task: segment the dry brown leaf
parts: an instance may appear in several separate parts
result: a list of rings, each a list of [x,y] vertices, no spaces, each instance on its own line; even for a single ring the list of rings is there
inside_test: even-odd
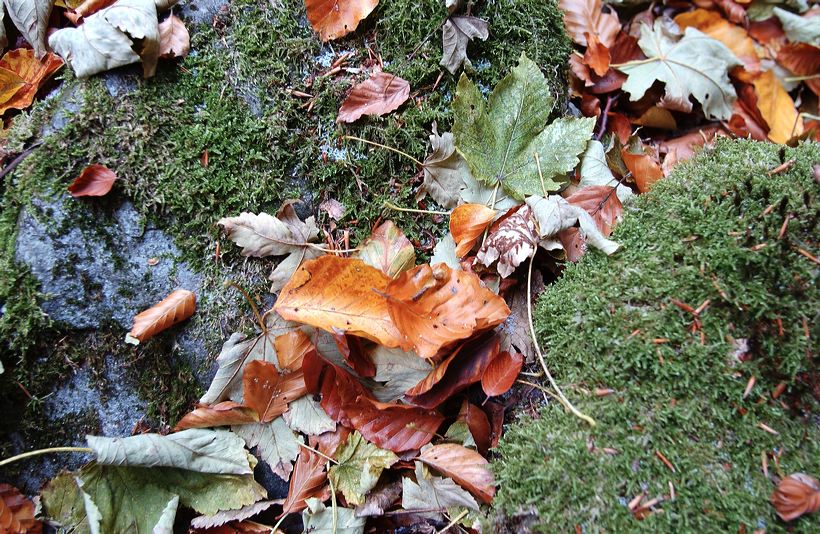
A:
[[[817,512],[820,508],[820,483],[817,479],[802,473],[792,474],[781,480],[771,497],[771,501],[775,508],[778,515],[785,521],[791,521],[805,514]]]
[[[746,9],[732,0],[714,0],[714,2],[723,12],[730,21],[743,27],[748,27],[749,21]],[[747,1],[741,3],[749,3]]]
[[[42,531],[42,522],[35,520],[35,508],[34,503],[21,494],[17,488],[5,483],[0,485],[0,531],[4,534],[40,534]]]
[[[340,108],[337,121],[350,123],[355,121],[364,115],[384,115],[397,109],[409,98],[410,86],[407,81],[392,74],[380,72],[360,84],[355,86]]]
[[[820,48],[807,43],[789,43],[781,48],[777,53],[777,61],[791,72],[799,76],[813,76],[815,77],[804,80],[806,84],[815,94],[820,96],[820,78],[817,77],[817,73],[820,73]]]
[[[515,382],[522,367],[524,362],[523,354],[502,352],[490,362],[481,378],[481,383],[483,391],[489,396],[498,396],[507,392]]]
[[[310,351],[315,348],[307,334],[300,329],[296,329],[276,337],[274,341],[274,346],[278,364],[278,368],[282,371],[295,372],[301,370],[303,358]]]
[[[361,20],[367,17],[378,4],[380,0],[305,0],[308,20],[324,42],[342,37],[355,30]]]
[[[488,461],[477,452],[457,444],[443,444],[432,446],[422,451],[418,459],[450,478],[467,490],[484,503],[491,503],[495,493],[495,486],[493,476],[490,470]]]
[[[449,228],[454,240],[456,244],[456,256],[462,257],[471,250],[477,240],[495,217],[496,211],[482,204],[463,204],[456,207],[450,214]]]
[[[288,493],[283,505],[282,513],[278,517],[303,510],[307,507],[305,500],[312,497],[316,497],[324,500],[329,497],[329,489],[325,485],[327,476],[324,470],[327,460],[318,454],[306,449],[302,449],[293,469],[290,480]]]
[[[634,180],[641,192],[646,192],[651,188],[654,183],[663,178],[663,171],[659,163],[650,154],[644,153],[634,154],[625,147],[621,149],[621,156],[624,163],[632,174]]]
[[[245,403],[258,412],[261,423],[269,422],[287,411],[289,403],[305,395],[307,391],[302,370],[284,374],[280,374],[272,363],[254,359],[245,369],[243,377],[243,393]]]
[[[274,309],[285,319],[315,326],[330,332],[341,331],[369,339],[389,348],[397,347],[405,340],[391,320],[384,292],[391,280],[386,274],[358,259],[342,258],[332,255],[327,255],[307,262],[300,266],[280,293]]]
[[[32,49],[17,49],[7,52],[0,60],[0,116],[9,109],[27,109],[31,104],[42,83],[63,66],[63,61],[56,55],[49,52],[40,61]]]
[[[334,334],[332,336],[345,362],[361,377],[373,377],[376,373],[376,368],[374,363],[370,356],[365,349],[361,339],[355,336],[344,334]]]
[[[253,423],[259,421],[259,417],[257,413],[253,408],[231,401],[224,401],[214,405],[208,405],[200,404],[193,410],[182,418],[173,429],[175,432],[186,429],[195,428],[204,428],[245,424]]]
[[[653,106],[644,111],[641,116],[636,119],[632,120],[634,124],[667,130],[678,130],[677,122],[672,114],[668,109],[657,106]],[[626,140],[621,141],[626,143]]]
[[[585,34],[587,39],[588,45],[587,49],[584,55],[584,62],[599,76],[603,76],[609,69],[611,58],[609,48],[602,43],[596,34],[587,32]]]
[[[614,192],[613,188],[608,186],[587,186],[578,190],[565,199],[570,203],[576,205],[582,208],[590,214],[601,232],[606,236],[610,235],[615,224],[620,220],[623,209],[622,203]]]
[[[419,356],[426,358],[435,356],[445,345],[470,337],[475,333],[492,327],[502,322],[509,314],[509,309],[503,299],[482,285],[480,279],[474,273],[451,269],[447,264],[441,263],[432,266],[422,265],[404,273],[390,283],[385,290],[389,314],[402,336],[400,343],[402,350],[415,350]]]
[[[804,128],[802,119],[799,114],[791,97],[773,71],[765,71],[754,79],[753,83],[757,97],[757,105],[761,115],[769,127],[768,137],[772,142],[784,144],[793,137],[802,134]]]
[[[114,172],[102,165],[97,164],[93,164],[86,167],[76,179],[66,188],[73,197],[100,196],[106,195],[112,188],[117,178]]]
[[[82,22],[82,18],[92,15],[101,10],[114,4],[116,0],[86,0],[73,10],[66,11],[66,17],[76,25],[78,25]]]
[[[190,50],[190,38],[189,33],[184,23],[174,15],[172,14],[159,24],[159,34],[160,40],[159,57],[165,59],[186,57]]]
[[[756,51],[754,43],[745,29],[731,23],[716,12],[702,9],[697,9],[690,12],[681,13],[675,17],[675,21],[683,31],[688,27],[693,27],[726,45],[743,63],[747,71],[756,72],[760,70],[760,61]]]
[[[559,0],[559,7],[564,11],[564,22],[568,33],[575,42],[583,46],[587,46],[586,33],[594,34],[603,45],[609,47],[615,42],[615,38],[620,30],[620,23],[616,13],[603,13],[603,4],[601,0]]]
[[[415,248],[400,229],[392,221],[386,221],[374,230],[360,248],[358,257],[368,264],[381,270],[391,278],[395,278],[402,272],[413,267],[416,261]]]
[[[472,437],[478,450],[482,455],[486,455],[489,448],[493,447],[492,440],[492,429],[487,414],[480,408],[465,399],[462,404],[456,420],[466,423]]]
[[[126,342],[136,345],[147,340],[172,326],[189,318],[194,313],[196,305],[196,297],[193,292],[182,289],[176,289],[167,297],[155,305],[134,317],[131,330],[126,336]]]

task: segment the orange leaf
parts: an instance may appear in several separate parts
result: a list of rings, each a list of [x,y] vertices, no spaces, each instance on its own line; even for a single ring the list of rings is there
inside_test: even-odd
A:
[[[81,173],[67,188],[70,194],[74,197],[97,196],[104,196],[112,189],[113,185],[117,178],[113,171],[102,165],[97,164],[93,164],[86,167]]]
[[[416,261],[415,248],[400,229],[392,221],[386,221],[372,232],[366,241],[361,245],[358,257],[368,264],[379,269],[391,278],[397,276],[402,272],[413,267]]]
[[[620,23],[616,13],[603,13],[603,5],[601,0],[559,0],[559,6],[564,12],[564,22],[568,33],[575,42],[586,47],[588,43],[585,33],[594,34],[602,44],[609,47],[614,43],[616,36],[620,30]]]
[[[613,190],[613,188],[608,186],[587,186],[580,189],[565,199],[570,203],[578,206],[582,208],[590,214],[601,232],[606,236],[610,235],[615,224],[620,219],[623,209],[622,204]]]
[[[159,56],[162,58],[179,58],[187,56],[190,49],[190,40],[189,33],[184,23],[177,17],[172,14],[158,25],[160,41],[159,47]]]
[[[244,424],[254,423],[259,421],[259,417],[257,413],[253,408],[231,401],[224,401],[212,406],[204,405],[198,405],[196,409],[185,415],[177,424],[174,428],[175,432],[186,429],[195,428],[204,428]]]
[[[510,353],[505,351],[501,353],[490,362],[481,379],[482,390],[489,396],[498,396],[504,394],[511,388],[518,376],[524,362],[523,354],[515,353]]]
[[[463,204],[458,206],[451,212],[449,226],[450,231],[456,244],[456,256],[462,257],[471,250],[477,239],[494,219],[496,211],[482,204]]]
[[[301,370],[303,358],[309,351],[315,349],[306,333],[300,329],[296,329],[276,337],[274,341],[274,346],[278,363],[278,367],[283,371],[295,372]]]
[[[316,32],[320,34],[321,40],[325,42],[339,38],[355,30],[360,22],[370,14],[379,2],[379,0],[305,0],[308,19]]]
[[[389,283],[385,291],[388,297],[388,313],[403,336],[400,345],[404,351],[414,349],[422,358],[434,357],[441,348],[452,342],[468,338],[476,332],[490,328],[504,321],[510,312],[504,300],[482,285],[476,274],[452,269],[443,262],[434,266],[422,265],[404,273]]]
[[[390,317],[386,299],[383,295],[391,279],[379,270],[366,264],[359,259],[343,258],[332,255],[326,255],[302,264],[281,291],[274,308],[284,319],[300,322],[321,328],[329,332],[342,331],[369,339],[389,348],[398,347],[404,340]]]
[[[329,489],[324,485],[327,478],[324,468],[327,460],[318,454],[306,449],[302,449],[297,460],[294,465],[289,484],[288,494],[283,504],[283,511],[278,517],[303,510],[307,507],[305,500],[312,497],[317,497],[324,501],[329,495]]]
[[[422,451],[418,459],[445,475],[450,477],[484,503],[491,503],[495,493],[495,486],[493,477],[488,465],[488,461],[477,452],[456,444],[443,444],[432,446]]]
[[[807,513],[813,513],[820,510],[820,481],[802,473],[795,473],[781,480],[771,497],[771,501],[775,508],[778,515],[785,521],[791,521]]]
[[[364,115],[383,115],[395,110],[409,98],[410,85],[406,80],[385,72],[379,72],[360,84],[355,86],[340,108],[337,121],[350,123],[355,121]]]
[[[716,12],[702,9],[696,9],[690,12],[681,13],[675,17],[675,21],[683,31],[686,27],[693,27],[724,44],[743,62],[746,69],[751,72],[756,72],[760,70],[760,61],[756,51],[754,43],[745,29],[731,23]]]
[[[376,373],[376,368],[374,363],[369,355],[364,349],[361,339],[355,336],[344,334],[338,334],[334,333],[333,337],[338,349],[346,363],[351,366],[358,375],[362,377],[373,377]]]
[[[136,345],[147,340],[172,326],[189,318],[194,313],[196,305],[196,297],[193,292],[182,289],[176,289],[167,297],[157,304],[134,317],[131,330],[126,337],[126,341]]]
[[[621,155],[624,162],[631,173],[639,189],[642,193],[648,191],[656,181],[660,180],[664,176],[660,164],[651,156],[645,153],[636,154],[629,152],[625,147],[621,149]]]
[[[66,13],[67,17],[76,25],[80,23],[83,17],[87,17],[113,4],[117,0],[86,0],[72,11],[74,13]]]
[[[38,534],[42,532],[42,523],[35,519],[35,505],[23,495],[14,487],[5,483],[0,485],[0,531],[4,534]]]
[[[45,55],[42,60],[38,60],[32,49],[18,49],[7,52],[0,60],[0,114],[4,113],[9,109],[25,109],[31,105],[40,85],[63,65],[63,61],[56,55],[50,52]]]
[[[820,70],[820,48],[807,43],[789,43],[780,49],[777,53],[777,61],[793,73],[799,76],[810,76],[815,75],[814,78],[806,79],[805,83],[816,95],[820,95],[820,79],[815,76]]]
[[[254,409],[259,414],[261,422],[269,422],[287,411],[289,403],[305,395],[307,391],[302,370],[281,375],[272,363],[259,360],[254,360],[247,365],[243,377],[243,394],[246,404]]]
[[[587,49],[584,55],[584,60],[589,67],[599,76],[603,76],[609,69],[611,58],[609,48],[602,43],[596,34],[585,32],[588,43]]]
[[[800,135],[803,131],[803,121],[799,115],[794,102],[773,71],[765,71],[754,79],[753,83],[757,97],[757,105],[760,113],[770,128],[768,135],[769,139],[775,143],[784,144],[793,137]]]

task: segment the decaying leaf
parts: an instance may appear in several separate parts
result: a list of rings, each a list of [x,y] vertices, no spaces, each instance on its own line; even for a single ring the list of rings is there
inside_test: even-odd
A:
[[[329,489],[326,483],[327,477],[324,470],[327,460],[315,452],[305,449],[300,454],[294,466],[289,484],[288,493],[283,505],[283,510],[279,517],[303,510],[307,507],[306,499],[317,497],[324,501],[329,495]]]
[[[195,428],[205,428],[223,426],[238,425],[257,422],[259,421],[259,415],[253,408],[231,401],[224,401],[212,406],[201,404],[181,419],[174,428],[175,432],[186,429]]]
[[[716,12],[703,9],[695,9],[695,10],[677,15],[674,20],[683,31],[688,27],[692,27],[721,42],[739,58],[750,73],[760,70],[760,61],[753,41],[745,29],[730,23]]]
[[[820,46],[820,28],[815,17],[812,13],[808,13],[802,16],[798,15],[779,7],[775,7],[773,10],[774,15],[778,18],[786,35],[791,42],[800,43],[808,43],[816,46]]]
[[[388,284],[385,290],[389,314],[399,331],[403,334],[400,345],[403,350],[415,350],[422,358],[434,357],[441,348],[456,341],[468,338],[474,333],[490,328],[502,322],[510,312],[503,299],[484,287],[476,274],[452,269],[445,264],[431,265],[422,265],[404,273]]]
[[[341,491],[348,504],[357,506],[363,504],[367,493],[374,488],[383,470],[388,468],[400,459],[393,452],[379,448],[365,440],[359,432],[353,432],[348,439],[336,452],[336,459],[338,463],[330,468],[328,475],[337,491]]]
[[[39,534],[42,530],[42,525],[39,521],[35,519],[35,507],[33,503],[23,495],[14,487],[5,483],[0,485],[0,532],[11,534]]]
[[[269,466],[274,473],[283,479],[287,480],[293,468],[293,464],[302,449],[303,438],[290,430],[281,417],[269,423],[255,423],[232,426],[231,430],[243,439],[248,448],[256,447],[256,455]]]
[[[815,46],[804,43],[789,43],[778,50],[777,55],[777,61],[791,72],[799,76],[808,78],[804,80],[807,85],[816,95],[820,95],[820,78],[812,77],[812,75],[820,71],[820,47]]]
[[[512,386],[515,382],[522,367],[524,362],[523,354],[505,352],[501,352],[498,356],[491,361],[484,372],[481,379],[482,390],[489,396],[497,396],[506,393]]]
[[[45,54],[41,60],[37,58],[32,50],[22,48],[7,52],[0,60],[0,109],[0,115],[11,109],[23,110],[30,106],[42,83],[63,66],[62,60],[57,56],[49,52]]]
[[[188,55],[190,48],[190,37],[184,22],[172,14],[159,24],[159,58],[180,58]]]
[[[439,135],[435,123],[432,132],[429,138],[432,151],[423,162],[424,180],[422,187],[422,196],[428,192],[438,204],[448,209],[456,206],[460,199],[460,190],[465,187],[464,176],[469,174],[469,170],[465,161],[456,150],[453,135],[449,132]]]
[[[634,195],[630,188],[619,183],[612,173],[608,165],[605,151],[601,142],[597,140],[591,140],[588,144],[587,149],[583,157],[580,168],[580,177],[579,187],[592,186],[605,186],[616,187],[616,193],[619,199],[623,202]]]
[[[288,404],[304,395],[306,391],[304,377],[301,370],[280,374],[274,364],[260,360],[256,360],[249,363],[243,373],[243,392],[245,403],[256,410],[262,423],[269,422],[283,414],[288,410]]]
[[[80,175],[67,187],[68,191],[73,197],[102,196],[106,195],[112,188],[117,178],[115,173],[103,165],[93,164],[84,168]]]
[[[269,330],[247,341],[242,333],[235,333],[225,342],[217,359],[218,369],[207,391],[200,400],[201,403],[213,403],[228,399],[242,401],[242,372],[249,363],[256,360],[273,362],[276,358],[273,333]]]
[[[527,199],[527,205],[531,207],[533,216],[537,222],[539,235],[542,239],[554,236],[561,231],[572,227],[578,223],[587,243],[609,255],[614,253],[619,248],[618,244],[604,237],[592,217],[583,209],[568,202],[559,196],[554,195],[546,198],[534,196]]]
[[[487,22],[476,17],[468,16],[450,16],[445,22],[443,29],[443,52],[440,65],[446,68],[451,74],[455,74],[462,65],[470,61],[467,57],[467,47],[470,41],[476,38],[486,40],[489,35],[489,26]]]
[[[327,41],[337,39],[355,30],[361,20],[367,17],[378,4],[380,0],[305,0],[308,19],[315,31],[319,34],[322,41]]]
[[[490,266],[497,261],[496,269],[501,276],[505,278],[512,274],[518,265],[530,257],[535,251],[538,241],[538,236],[533,222],[531,209],[525,205],[512,209],[492,226],[487,238],[476,255],[477,260],[485,266]]]
[[[382,485],[367,495],[363,504],[356,507],[355,511],[356,517],[364,517],[379,516],[383,515],[386,510],[391,507],[402,494],[402,485],[400,481],[396,481],[391,483]]]
[[[462,257],[470,251],[479,237],[494,219],[496,211],[482,204],[463,204],[455,208],[451,213],[449,225],[450,231],[456,244],[456,248],[455,252],[458,257]]]
[[[421,453],[418,459],[443,474],[449,477],[484,503],[490,503],[495,495],[495,487],[492,473],[489,468],[489,462],[477,452],[455,444],[443,444],[426,447]]]
[[[320,499],[310,498],[305,500],[308,508],[302,512],[304,532],[315,534],[363,534],[365,525],[365,519],[357,517],[353,509],[341,507],[337,507],[331,510],[324,505]]]
[[[269,501],[261,501],[248,505],[236,510],[225,510],[212,515],[197,517],[191,520],[190,525],[191,529],[211,529],[233,521],[242,521],[259,514],[267,510],[277,503],[277,501],[267,500]],[[263,532],[267,534],[272,534],[269,526],[264,529],[257,532]],[[245,534],[246,530],[238,530],[238,532],[231,532],[231,534]]]
[[[574,193],[566,198],[567,202],[580,207],[590,214],[601,232],[605,237],[611,234],[614,227],[620,219],[624,207],[612,187],[604,186],[587,186],[578,190]]]
[[[291,429],[310,435],[317,435],[327,432],[333,432],[336,428],[336,423],[324,412],[319,403],[309,396],[304,396],[289,404],[289,410],[283,414],[284,420]]]
[[[462,507],[478,511],[479,505],[472,496],[458,485],[451,479],[438,477],[429,474],[421,462],[417,461],[415,469],[415,481],[407,477],[402,478],[402,507],[406,510],[433,510],[444,511],[452,507]]]
[[[701,103],[704,114],[711,119],[728,119],[732,113],[732,103],[737,95],[728,78],[728,69],[742,64],[725,45],[693,28],[687,28],[682,38],[678,42],[667,34],[661,21],[657,19],[654,28],[642,24],[639,45],[649,59],[625,63],[617,68],[629,76],[621,88],[630,94],[631,101],[639,100],[657,79],[665,83],[664,103],[666,107],[687,112],[692,110],[691,96]]]
[[[817,512],[820,508],[820,483],[817,479],[802,473],[795,473],[782,479],[771,496],[771,501],[778,515],[785,521],[792,521],[803,515]]]
[[[605,47],[611,47],[620,29],[620,23],[616,13],[603,13],[603,4],[601,0],[559,0],[559,6],[564,14],[564,21],[568,32],[574,41],[583,46],[588,46],[587,34],[593,34]]]
[[[152,77],[155,73],[160,48],[157,12],[154,0],[118,0],[115,4],[84,19],[83,24],[77,28],[62,28],[51,34],[48,39],[49,46],[65,60],[79,78],[84,78],[118,67],[142,61],[144,78]]]
[[[409,97],[410,86],[407,81],[395,75],[384,72],[378,72],[363,82],[355,86],[343,103],[339,111],[337,122],[353,123],[364,115],[382,116],[399,108]]]
[[[196,305],[196,297],[193,292],[182,289],[176,289],[167,297],[155,305],[134,317],[131,330],[126,336],[126,342],[136,345],[147,340],[170,327],[187,319],[193,315]]]
[[[392,221],[386,221],[374,230],[361,247],[357,256],[365,263],[379,269],[391,278],[395,278],[402,272],[412,268],[415,264],[416,256],[414,247],[401,230]]]
[[[46,42],[46,31],[54,0],[4,0],[5,6],[11,20],[26,40],[32,46],[37,57],[42,58],[47,53]]]

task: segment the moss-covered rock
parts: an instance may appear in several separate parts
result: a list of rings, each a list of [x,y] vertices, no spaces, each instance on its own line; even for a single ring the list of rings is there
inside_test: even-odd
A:
[[[599,423],[592,429],[552,402],[538,414],[521,417],[503,437],[495,467],[500,488],[495,505],[512,530],[567,531],[579,524],[584,532],[705,532],[751,530],[811,532],[818,530],[818,516],[803,518],[789,528],[777,518],[769,501],[774,477],[797,472],[820,474],[820,428],[817,423],[817,315],[820,304],[817,287],[817,234],[819,186],[812,175],[812,165],[820,163],[820,145],[806,145],[793,149],[749,142],[722,142],[681,167],[630,207],[614,236],[624,247],[611,259],[594,252],[569,268],[555,285],[547,289],[536,307],[537,330],[551,370],[577,407]],[[643,491],[648,499],[663,498],[642,521],[632,516],[626,505]],[[693,315],[674,304],[675,300],[696,309],[708,299],[699,330],[692,331]],[[793,158],[790,170],[769,176],[766,172]],[[612,388],[611,396],[595,397],[595,388]],[[743,394],[752,376],[756,381],[747,398]]]

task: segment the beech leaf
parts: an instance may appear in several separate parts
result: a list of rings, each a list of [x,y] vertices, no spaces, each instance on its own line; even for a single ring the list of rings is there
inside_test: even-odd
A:
[[[408,477],[402,478],[402,507],[406,510],[438,510],[443,511],[452,507],[462,507],[472,510],[479,511],[480,507],[471,494],[463,489],[451,479],[433,476],[426,472],[422,463],[417,461],[415,465],[416,482]]]
[[[400,459],[393,452],[379,448],[365,440],[359,432],[353,432],[342,446],[337,449],[335,457],[338,463],[330,468],[328,476],[337,490],[342,492],[348,504],[359,506],[365,502],[365,495],[374,488],[383,470],[388,468]]]
[[[256,410],[262,423],[270,422],[287,411],[289,403],[303,396],[307,392],[301,367],[298,371],[280,374],[275,365],[265,361],[256,360],[249,363],[243,373],[243,395],[245,403]]]
[[[618,17],[615,13],[603,13],[603,0],[560,0],[558,5],[564,14],[564,21],[567,31],[575,42],[583,46],[588,46],[587,34],[593,34],[605,47],[610,47],[614,42],[616,36],[621,29]]]
[[[42,58],[47,53],[46,42],[46,32],[54,0],[3,0],[10,19],[33,49],[38,58]]]
[[[305,0],[308,19],[315,31],[319,34],[322,41],[326,42],[330,40],[337,39],[355,30],[361,20],[367,17],[378,4],[380,0]]]
[[[80,175],[68,186],[68,192],[74,197],[103,196],[109,193],[113,186],[117,178],[114,172],[102,165],[97,164],[93,164],[84,168]]]
[[[498,396],[507,392],[515,382],[522,367],[524,362],[523,354],[505,352],[501,352],[498,356],[491,361],[484,372],[481,379],[482,390],[489,396]]]
[[[186,429],[195,428],[203,428],[234,425],[251,423],[260,421],[257,412],[253,408],[231,401],[224,401],[212,406],[200,404],[192,411],[184,416],[177,424],[174,428],[175,432]]]
[[[378,72],[363,82],[355,86],[343,103],[339,111],[337,122],[345,122],[350,123],[354,122],[364,115],[374,115],[379,116],[384,115],[397,109],[409,98],[410,86],[407,81],[395,75],[384,72]]]
[[[287,480],[293,468],[293,463],[299,455],[303,441],[302,437],[295,434],[285,423],[281,416],[268,423],[255,423],[232,426],[231,430],[243,439],[248,448],[256,447],[256,455],[269,466],[274,473],[283,479]]]
[[[482,502],[489,504],[492,500],[495,493],[495,486],[493,476],[489,468],[489,462],[477,452],[456,444],[442,444],[427,447],[421,452],[418,459],[439,472],[451,478],[462,487],[466,489]]]
[[[769,70],[762,73],[754,79],[753,83],[757,97],[757,108],[769,127],[768,138],[773,142],[783,144],[787,143],[793,136],[800,135],[803,131],[803,121],[797,109],[793,100],[773,71]],[[820,17],[817,23],[820,24]]]
[[[164,58],[179,58],[187,56],[190,50],[190,36],[184,22],[172,14],[159,24],[159,57]]]
[[[533,223],[531,209],[526,205],[513,208],[492,226],[486,239],[476,255],[477,261],[488,267],[497,261],[496,269],[501,277],[505,278],[512,274],[519,265],[534,253],[539,238]]]
[[[126,336],[126,342],[136,345],[147,340],[161,332],[187,319],[193,315],[196,305],[196,297],[193,292],[182,289],[176,289],[167,297],[158,303],[134,317],[131,330]]]
[[[0,485],[0,529],[11,534],[29,532],[33,533],[42,531],[42,525],[35,518],[35,508],[34,503],[27,498],[16,488],[8,484],[4,483]]]
[[[374,230],[362,245],[357,255],[364,263],[379,269],[391,278],[395,278],[402,272],[412,268],[415,264],[416,259],[415,248],[400,229],[392,221],[386,221]]]
[[[307,507],[306,500],[313,497],[319,497],[323,500],[330,495],[326,483],[326,474],[324,470],[327,460],[315,452],[305,449],[300,454],[294,466],[290,481],[287,495],[283,505],[283,510],[279,517],[303,510]]]
[[[57,56],[49,52],[41,60],[37,59],[33,51],[28,49],[16,49],[6,53],[0,61],[0,89],[0,114],[4,113],[9,109],[26,109],[31,105],[42,83],[50,77],[63,66],[63,61]]]
[[[820,483],[817,479],[802,473],[794,473],[782,479],[771,496],[771,501],[778,515],[785,521],[792,521],[805,514],[817,512],[820,508]]]
[[[462,257],[468,253],[487,227],[493,220],[497,212],[483,204],[462,204],[454,209],[450,215],[449,228],[454,240],[456,244],[456,248],[455,252],[458,257]]]
[[[467,45],[474,39],[486,40],[489,35],[489,26],[487,22],[476,17],[468,16],[459,16],[453,15],[446,20],[443,27],[443,52],[440,65],[446,68],[451,74],[455,74],[462,65],[469,62],[467,55]]]

